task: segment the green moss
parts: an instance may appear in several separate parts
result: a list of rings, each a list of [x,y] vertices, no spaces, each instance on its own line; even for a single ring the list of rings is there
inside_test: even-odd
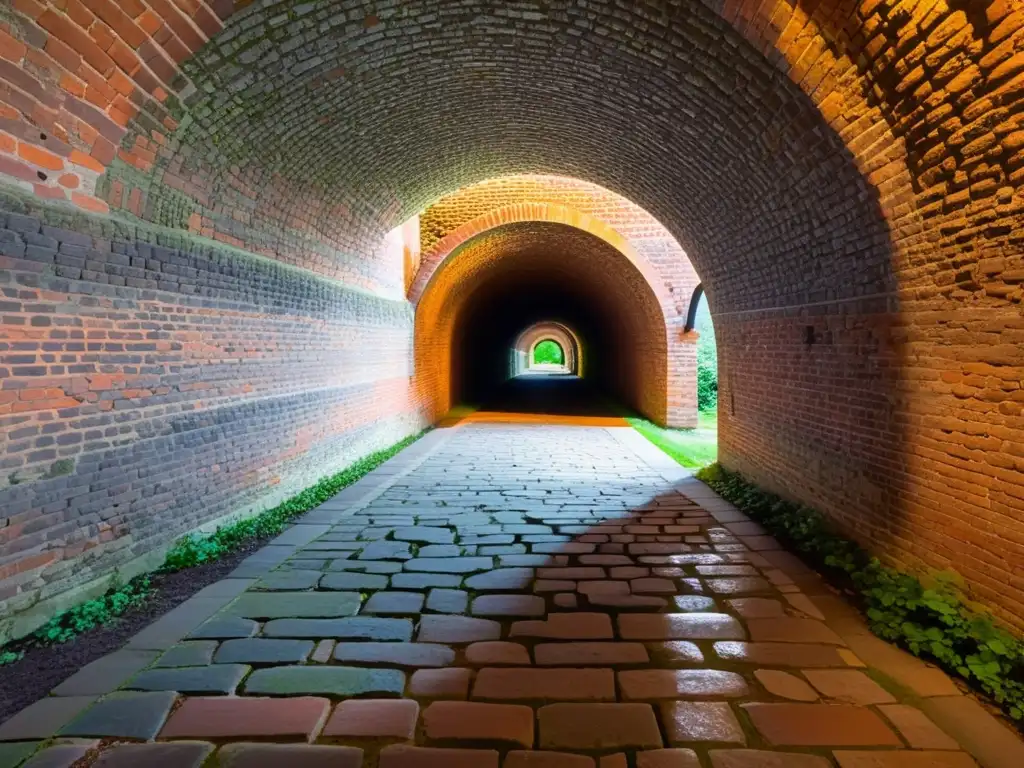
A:
[[[696,469],[708,465],[717,459],[717,414],[713,411],[701,411],[698,415],[698,427],[694,429],[671,429],[661,427],[641,417],[627,416],[626,420],[642,435],[684,467]]]
[[[823,514],[759,489],[739,475],[714,464],[699,471],[697,477],[761,525],[859,601],[873,633],[941,666],[948,672],[958,675],[992,698],[1015,720],[1024,720],[1024,642],[997,625],[991,617],[968,606],[961,595],[961,577],[951,572],[934,573],[925,585],[917,576],[886,566],[854,542],[838,534]]]

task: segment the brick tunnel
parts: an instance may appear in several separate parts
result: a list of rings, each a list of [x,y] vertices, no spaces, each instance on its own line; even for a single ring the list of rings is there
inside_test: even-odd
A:
[[[0,9],[0,462],[0,638],[23,634],[104,584],[115,568],[126,575],[152,568],[178,535],[277,503],[368,453],[419,432],[460,402],[485,400],[508,375],[509,349],[531,323],[559,321],[579,335],[589,379],[656,423],[695,426],[695,336],[685,327],[695,287],[702,284],[714,317],[720,369],[720,462],[763,488],[822,511],[841,530],[890,562],[918,572],[956,567],[970,596],[1011,627],[1024,628],[1024,315],[1024,36],[1024,13],[1010,0],[695,0],[681,3],[291,0],[16,0]]]

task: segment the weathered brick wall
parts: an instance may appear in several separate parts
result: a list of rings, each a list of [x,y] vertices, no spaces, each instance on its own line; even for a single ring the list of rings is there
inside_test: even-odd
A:
[[[967,578],[973,595],[1024,627],[1024,492],[1021,329],[1024,142],[1021,10],[1009,0],[906,2],[902,0],[717,0],[567,3],[415,0],[354,1],[268,0],[257,4],[194,0],[186,11],[168,1],[16,0],[0,8],[1,171],[8,182],[94,210],[111,206],[173,228],[188,229],[398,297],[402,278],[369,258],[384,232],[459,187],[503,174],[540,173],[580,177],[622,194],[662,221],[698,267],[723,336],[719,355],[735,407],[722,418],[722,459],[760,482],[821,506],[890,559],[940,568],[952,561]],[[889,415],[889,442],[877,453],[879,410]],[[807,324],[829,331],[800,356]],[[877,345],[884,376],[868,370],[863,357]]]
[[[182,533],[229,514],[262,509],[373,450],[403,437],[421,427],[411,397],[411,310],[407,304],[364,294],[295,268],[171,232],[62,212],[10,196],[0,199],[0,497],[0,601],[5,614],[22,612],[46,598],[74,599],[66,592],[120,568],[130,571]],[[0,637],[47,618],[57,605],[44,603],[34,614],[0,624]]]

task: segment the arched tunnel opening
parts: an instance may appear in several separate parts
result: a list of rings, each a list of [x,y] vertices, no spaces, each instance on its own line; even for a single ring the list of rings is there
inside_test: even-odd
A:
[[[420,338],[417,365],[447,377],[450,393],[438,409],[464,404],[502,411],[587,415],[615,415],[620,405],[659,421],[666,417],[667,328],[656,296],[639,270],[615,247],[588,232],[566,225],[534,222],[500,226],[468,241],[436,274],[417,307],[417,326]],[[513,376],[508,359],[526,329],[553,318],[576,336],[586,364],[585,375],[545,381]]]

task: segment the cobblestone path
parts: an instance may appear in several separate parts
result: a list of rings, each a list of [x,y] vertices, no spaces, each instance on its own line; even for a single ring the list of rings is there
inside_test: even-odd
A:
[[[90,665],[0,728],[0,766],[17,765],[31,754],[30,766],[298,768],[589,768],[951,768],[1021,764],[1020,741],[943,675],[870,636],[855,614],[761,530],[685,474],[630,429],[472,424],[435,432],[301,520],[223,581],[210,586],[139,634],[123,649]]]

